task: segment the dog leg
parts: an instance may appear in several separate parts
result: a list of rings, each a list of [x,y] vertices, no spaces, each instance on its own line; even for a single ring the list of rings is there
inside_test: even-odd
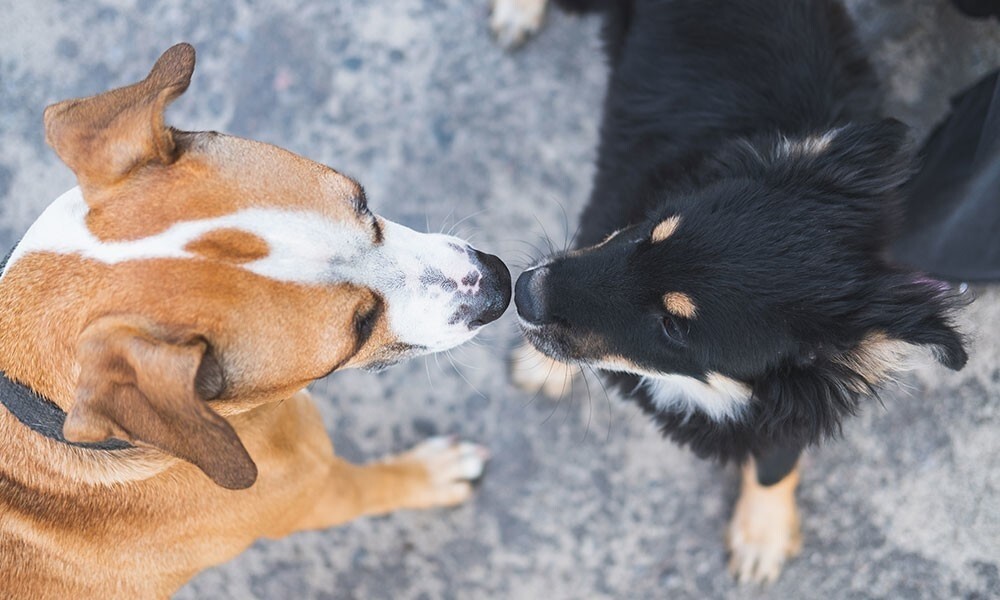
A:
[[[406,452],[366,465],[355,465],[335,457],[312,508],[297,523],[294,530],[322,529],[338,525],[362,516],[383,514],[401,509],[422,509],[457,505],[467,500],[472,494],[474,481],[481,476],[490,454],[484,447],[449,437],[433,437]]]
[[[761,483],[764,469],[751,458],[743,468],[741,492],[736,504],[727,537],[727,544],[730,552],[729,571],[741,582],[768,583],[776,580],[786,560],[799,552],[801,548],[800,524],[795,499],[795,492],[799,479],[798,467],[793,460],[789,471],[776,483],[765,485]]]
[[[528,36],[537,32],[542,23],[546,6],[548,0],[492,0],[492,10],[490,22],[490,26],[498,42],[504,47],[510,49],[516,47],[525,41]]]
[[[554,360],[543,354],[526,342],[522,342],[513,352],[511,356],[511,380],[522,390],[529,393],[536,394],[540,392],[549,398],[558,399],[571,390],[572,382],[578,370],[571,366]]]
[[[487,448],[468,442],[463,442],[454,437],[439,436],[428,439],[407,452],[390,457],[371,467],[380,470],[381,489],[372,488],[373,501],[368,504],[369,511],[382,513],[401,508],[420,509],[457,505],[467,500],[472,494],[473,484],[483,473],[489,454]]]

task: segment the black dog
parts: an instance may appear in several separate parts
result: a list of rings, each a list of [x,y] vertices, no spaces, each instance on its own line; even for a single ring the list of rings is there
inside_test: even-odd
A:
[[[599,366],[674,439],[702,455],[746,463],[743,488],[729,532],[732,571],[742,580],[771,580],[800,545],[794,495],[800,450],[833,433],[900,365],[900,352],[913,345],[930,347],[943,365],[960,370],[968,356],[949,318],[958,303],[947,285],[890,264],[884,254],[900,219],[901,187],[911,175],[912,154],[903,124],[882,118],[876,79],[842,6],[834,0],[638,0],[565,2],[567,9],[601,9],[605,14],[605,42],[611,68],[593,194],[583,215],[576,251],[550,257],[518,278],[515,299],[524,334],[532,346],[555,361]],[[550,365],[514,375],[523,382],[542,379]]]

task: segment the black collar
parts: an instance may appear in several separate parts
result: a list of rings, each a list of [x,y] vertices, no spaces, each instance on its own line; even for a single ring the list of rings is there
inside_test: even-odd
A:
[[[63,435],[63,425],[67,416],[65,412],[53,402],[24,385],[12,380],[4,373],[0,371],[0,402],[24,425],[47,438],[76,447],[98,450],[119,450],[134,447],[125,441],[114,439],[96,443],[82,443],[67,441]]]
[[[23,424],[34,431],[50,439],[76,447],[99,450],[120,450],[134,447],[125,441],[114,439],[96,443],[79,443],[66,440],[62,432],[67,414],[52,401],[39,394],[27,386],[12,380],[0,370],[0,402]],[[13,250],[13,248],[0,263],[0,274],[2,272]]]

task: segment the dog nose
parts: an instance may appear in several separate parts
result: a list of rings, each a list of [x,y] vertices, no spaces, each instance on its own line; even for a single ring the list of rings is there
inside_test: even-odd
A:
[[[510,272],[501,259],[496,256],[473,250],[475,257],[480,264],[482,277],[480,281],[483,301],[478,308],[480,312],[469,323],[470,327],[475,328],[494,321],[502,315],[509,305],[512,293]]]
[[[520,317],[530,323],[537,325],[545,323],[547,319],[545,304],[545,281],[549,274],[549,269],[545,267],[539,267],[523,272],[518,278],[515,288],[515,302],[517,311]]]

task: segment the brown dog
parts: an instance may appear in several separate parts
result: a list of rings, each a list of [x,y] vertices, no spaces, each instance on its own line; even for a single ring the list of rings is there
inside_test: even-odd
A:
[[[163,125],[163,108],[187,88],[194,65],[194,49],[184,43],[166,51],[143,82],[92,97],[55,104],[44,113],[47,140],[81,183],[50,206],[15,248],[0,274],[0,400],[0,440],[0,597],[167,597],[200,570],[232,558],[258,538],[333,526],[361,515],[456,504],[468,498],[487,456],[481,447],[439,438],[372,465],[356,466],[338,459],[304,386],[330,372],[351,367],[380,368],[415,355],[449,348],[471,338],[480,326],[497,318],[510,302],[510,276],[501,261],[449,236],[420,234],[371,214],[359,184],[335,171],[272,146],[213,133],[179,132]]]

